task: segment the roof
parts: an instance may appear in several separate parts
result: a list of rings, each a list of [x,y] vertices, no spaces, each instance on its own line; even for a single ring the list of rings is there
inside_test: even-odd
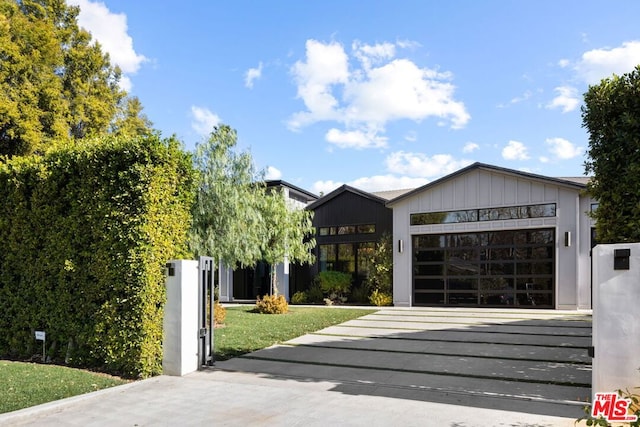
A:
[[[307,209],[313,210],[335,198],[340,195],[346,192],[349,192],[365,198],[382,204],[383,206],[387,201],[387,199],[378,196],[374,194],[363,191],[355,188],[345,184],[335,190],[321,197],[312,203],[307,206]]]
[[[384,191],[380,191],[372,192],[371,194],[375,195],[388,201],[398,197],[404,194],[413,190],[415,189],[413,188],[407,188],[409,189],[390,190]]]
[[[585,186],[591,181],[592,177],[582,176],[578,177],[559,177],[558,179],[569,181],[585,185]]]
[[[576,178],[556,178],[500,167],[477,162],[450,174],[427,184],[405,193],[387,202],[387,207],[428,189],[435,187],[449,180],[467,173],[473,170],[480,169],[520,177],[531,180],[546,182],[555,184],[580,190],[586,188],[586,182],[578,182]],[[585,177],[584,179],[589,179]]]
[[[306,202],[311,202],[317,200],[318,196],[301,188],[282,180],[266,180],[265,183],[267,187],[286,187],[295,194],[300,198],[306,200]]]

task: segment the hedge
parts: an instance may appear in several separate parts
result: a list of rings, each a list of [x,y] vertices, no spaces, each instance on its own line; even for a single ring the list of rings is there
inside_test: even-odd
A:
[[[177,140],[152,136],[131,141],[105,137],[88,142],[79,147],[63,148],[39,157],[14,158],[0,165],[0,345],[1,357],[26,358],[42,352],[41,343],[34,340],[34,330],[46,331],[48,356],[75,366],[91,368],[129,377],[146,377],[161,373],[163,308],[165,299],[165,264],[168,259],[188,257],[187,239],[195,178],[190,155],[184,152]]]

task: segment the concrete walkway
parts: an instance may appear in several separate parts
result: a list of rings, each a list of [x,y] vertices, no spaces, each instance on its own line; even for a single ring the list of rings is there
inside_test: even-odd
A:
[[[162,376],[0,416],[0,425],[120,426],[205,425],[245,426],[250,425],[305,426],[345,425],[354,426],[385,426],[389,425],[465,427],[478,426],[572,426],[590,395],[591,367],[586,348],[591,344],[590,314],[575,311],[387,308],[374,314],[295,339],[239,358],[217,363],[214,369],[180,377]]]

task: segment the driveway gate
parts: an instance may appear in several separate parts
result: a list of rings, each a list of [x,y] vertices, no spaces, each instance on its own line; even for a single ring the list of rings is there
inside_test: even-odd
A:
[[[198,313],[199,336],[198,350],[199,370],[206,366],[212,366],[214,362],[214,275],[215,267],[213,258],[201,256],[199,259],[198,300]]]

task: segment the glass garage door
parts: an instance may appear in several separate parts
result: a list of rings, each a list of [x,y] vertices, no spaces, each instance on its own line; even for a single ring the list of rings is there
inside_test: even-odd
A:
[[[554,308],[555,229],[536,229],[529,230],[497,231],[473,233],[421,235],[413,237],[413,305],[455,305],[476,306]]]

